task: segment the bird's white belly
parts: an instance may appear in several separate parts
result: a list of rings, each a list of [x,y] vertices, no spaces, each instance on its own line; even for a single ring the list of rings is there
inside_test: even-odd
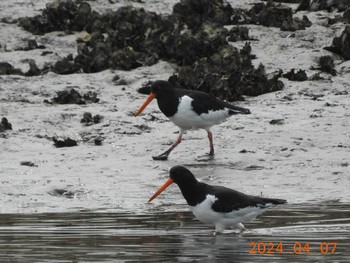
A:
[[[211,207],[214,202],[216,201],[216,197],[212,195],[207,195],[206,199],[202,202],[201,203],[196,205],[197,206],[191,206],[191,209],[196,218],[200,221],[207,224],[214,224],[214,222],[216,222],[221,219],[221,218],[220,214],[213,211]]]
[[[199,115],[194,111],[191,104],[193,99],[187,96],[183,96],[181,100],[176,114],[169,118],[173,123],[179,127],[184,130],[197,129],[208,129],[213,125],[221,123],[226,120],[229,116],[227,109],[214,111],[210,111],[207,113],[203,113]]]
[[[216,197],[212,195],[207,195],[206,199],[201,203],[195,206],[191,206],[191,209],[196,218],[200,221],[207,224],[220,225],[227,227],[233,227],[240,223],[244,222],[248,222],[255,219],[257,215],[263,212],[263,209],[256,207],[249,207],[237,210],[227,213],[216,212],[212,210],[212,204],[216,201]]]

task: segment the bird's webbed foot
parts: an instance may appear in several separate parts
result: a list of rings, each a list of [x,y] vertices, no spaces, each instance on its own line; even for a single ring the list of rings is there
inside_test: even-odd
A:
[[[203,155],[197,157],[197,161],[204,162],[206,162],[214,160],[214,154],[209,154],[211,153]]]
[[[167,160],[170,153],[172,149],[171,147],[170,149],[169,149],[163,153],[157,156],[153,156],[153,158],[152,156],[153,160],[163,160],[161,161]]]
[[[152,156],[153,160],[159,160],[164,161],[168,159],[168,155],[167,155],[163,153],[164,154],[161,154],[157,156]]]

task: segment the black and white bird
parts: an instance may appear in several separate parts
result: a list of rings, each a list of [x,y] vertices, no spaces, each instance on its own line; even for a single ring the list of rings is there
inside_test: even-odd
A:
[[[264,198],[262,197],[248,195],[222,186],[212,186],[198,181],[188,169],[182,166],[173,166],[170,171],[170,177],[149,200],[148,202],[150,202],[154,199],[170,185],[175,182],[179,187],[183,196],[187,202],[196,218],[203,223],[207,224],[211,224],[215,226],[215,233],[221,233],[227,228],[237,228],[244,232],[245,228],[242,222],[248,222],[253,220],[266,209],[274,205],[283,204],[288,201],[281,199]]]
[[[232,105],[204,92],[182,89],[176,89],[167,81],[158,80],[152,83],[151,88],[151,93],[147,99],[137,111],[134,116],[138,116],[154,98],[156,98],[160,111],[166,116],[180,129],[179,135],[175,143],[167,150],[158,156],[153,157],[154,160],[167,160],[169,154],[181,142],[183,134],[186,130],[197,129],[203,129],[207,131],[207,133],[210,145],[209,157],[213,159],[214,153],[213,140],[213,136],[210,128],[214,125],[219,124],[226,120],[229,117],[236,114],[250,114],[250,110]]]

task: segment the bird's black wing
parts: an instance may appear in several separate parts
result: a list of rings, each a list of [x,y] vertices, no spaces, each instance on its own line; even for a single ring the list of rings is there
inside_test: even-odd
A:
[[[279,204],[286,203],[286,201],[281,199],[277,199],[265,198],[254,196],[244,194],[235,190],[224,187],[218,186],[211,186],[209,192],[217,197],[217,200],[213,203],[212,208],[214,211],[219,212],[228,213],[242,208],[251,207],[259,207],[264,208],[268,203],[275,204]]]
[[[196,113],[200,115],[202,113],[208,113],[209,111],[213,111],[222,110],[225,108],[230,108],[231,106],[230,104],[220,100],[213,96],[209,94],[199,91],[188,90],[182,89],[177,89],[177,93],[181,96],[187,95],[188,96],[193,99],[192,104],[193,109]]]
[[[240,107],[238,107],[229,103],[219,99],[214,96],[204,92],[192,90],[178,89],[175,90],[180,97],[186,95],[193,99],[192,103],[192,107],[195,112],[199,115],[203,113],[207,113],[210,111],[216,111],[226,109],[224,108],[230,109],[229,114],[230,115],[241,113],[246,114],[250,114],[250,110]]]

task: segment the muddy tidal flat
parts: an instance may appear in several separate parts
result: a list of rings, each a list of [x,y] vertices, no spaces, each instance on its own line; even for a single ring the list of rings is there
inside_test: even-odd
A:
[[[220,5],[219,15],[203,11],[199,17],[183,15],[187,1],[173,8],[177,1],[86,1],[19,1],[1,0],[0,8],[0,262],[267,262],[348,262],[350,242],[350,50],[346,42],[350,35],[349,25],[350,8],[345,0],[338,5],[314,0],[312,5],[301,6],[297,1],[276,1],[273,7],[265,7],[267,3],[253,0],[227,1],[228,5]],[[156,101],[152,102],[138,118],[133,115],[148,96],[137,91],[149,81],[170,79],[177,85],[187,84],[200,87],[251,111],[251,115],[238,115],[212,128],[216,154],[214,160],[204,161],[201,157],[209,151],[206,131],[188,131],[167,161],[154,161],[152,157],[166,150],[178,135],[178,128],[159,111]],[[201,181],[214,185],[221,185],[252,195],[286,199],[288,203],[268,210],[253,221],[244,225],[249,231],[242,233],[230,229],[220,235],[214,235],[212,226],[203,224],[194,218],[176,185],[170,187],[150,204],[146,202],[169,175],[170,168],[176,165],[186,166]],[[118,20],[117,14],[129,12],[156,23],[156,28],[125,38],[117,37],[136,29],[144,29]],[[72,8],[74,17],[60,23],[35,17],[54,13],[62,2]],[[231,65],[239,65],[234,74],[214,72],[218,65]],[[171,30],[159,36],[169,47],[148,42],[146,36],[158,37],[159,30]],[[285,16],[276,16],[273,23],[263,15],[266,10],[285,12]],[[79,15],[84,15],[97,20],[80,23]],[[185,37],[189,46],[182,47],[177,40]],[[219,60],[226,55],[234,60]],[[113,21],[122,28],[114,28]],[[209,83],[216,83],[211,91]],[[286,22],[280,17],[291,17]]]

